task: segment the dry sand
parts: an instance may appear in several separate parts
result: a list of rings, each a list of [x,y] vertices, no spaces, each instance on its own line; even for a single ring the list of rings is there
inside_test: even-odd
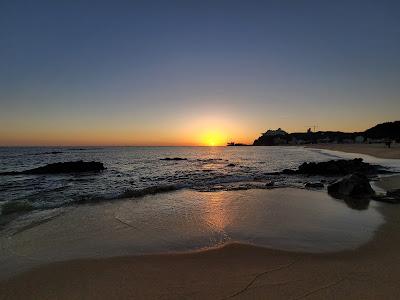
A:
[[[37,268],[0,283],[0,294],[2,299],[228,299],[232,298],[243,299],[398,299],[400,294],[400,247],[399,222],[400,206],[384,204],[380,208],[387,222],[381,227],[372,241],[356,250],[327,254],[309,254],[278,251],[243,245],[234,244],[218,249],[194,253],[170,255],[155,255],[101,259],[90,259],[56,263]],[[389,188],[399,188],[399,180],[392,180]]]
[[[356,153],[368,155],[379,158],[392,159],[400,159],[400,144],[392,144],[391,148],[387,148],[384,144],[316,144],[312,145],[305,146],[312,148],[339,151],[350,153]]]

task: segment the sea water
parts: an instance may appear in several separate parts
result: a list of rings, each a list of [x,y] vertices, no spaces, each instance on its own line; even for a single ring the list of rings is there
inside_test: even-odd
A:
[[[272,180],[276,186],[302,186],[310,178],[287,176],[277,176],[269,174],[287,168],[297,168],[302,162],[325,161],[339,156],[316,150],[300,147],[101,147],[74,148],[70,147],[34,147],[18,148],[6,147],[0,149],[0,172],[21,171],[38,167],[51,163],[81,160],[102,162],[107,169],[98,173],[82,174],[24,175],[0,176],[0,206],[6,202],[24,201],[34,209],[45,209],[101,200],[110,201],[132,195],[140,195],[184,188],[205,191],[212,191],[259,187]],[[182,158],[185,160],[163,160],[163,158]]]

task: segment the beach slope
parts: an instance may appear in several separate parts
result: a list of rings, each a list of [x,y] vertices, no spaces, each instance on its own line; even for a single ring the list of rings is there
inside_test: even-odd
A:
[[[310,148],[330,150],[351,153],[355,153],[368,155],[379,158],[392,159],[400,159],[400,144],[394,144],[391,148],[387,148],[384,144],[313,144],[311,145],[307,145],[306,147]]]

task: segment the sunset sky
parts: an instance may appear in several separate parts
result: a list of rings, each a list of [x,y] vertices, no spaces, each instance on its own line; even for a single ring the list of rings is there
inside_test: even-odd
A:
[[[219,145],[231,141],[250,143],[267,129],[281,127],[289,132],[304,131],[312,125],[319,125],[318,130],[358,131],[382,122],[400,119],[400,1],[138,1],[0,1],[0,145]]]

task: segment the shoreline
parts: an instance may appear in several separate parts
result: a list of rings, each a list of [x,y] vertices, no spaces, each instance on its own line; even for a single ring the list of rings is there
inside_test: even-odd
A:
[[[396,234],[399,229],[398,215],[400,211],[400,206],[380,203],[377,208],[383,215],[386,222],[377,229],[372,239],[358,248],[326,253],[309,253],[271,249],[247,244],[231,243],[211,249],[196,250],[184,253],[175,253],[132,255],[104,258],[88,258],[68,260],[41,265],[0,282],[0,299],[129,299],[172,299],[180,298],[187,299],[266,299],[377,299],[382,298],[395,299],[400,292],[400,286],[397,279],[400,274],[400,260],[398,256],[400,249],[400,237]],[[399,188],[400,177],[379,185]],[[364,226],[360,226],[359,231],[364,230]]]
[[[382,298],[395,299],[400,291],[400,287],[396,279],[400,273],[400,261],[397,255],[400,248],[400,237],[390,235],[393,230],[398,230],[398,224],[394,221],[400,211],[400,207],[390,205],[381,208],[385,214],[387,221],[377,232],[375,238],[356,249],[330,253],[310,253],[292,252],[236,243],[228,244],[218,248],[182,253],[173,253],[85,259],[57,262],[38,267],[9,279],[0,283],[0,294],[6,299],[122,299],[132,298],[143,299],[174,298],[209,299],[304,299],[337,299],[373,299]],[[44,290],[44,286],[51,287]]]
[[[384,144],[313,144],[311,145],[305,145],[305,148],[320,149],[325,150],[338,151],[348,153],[367,155],[377,158],[388,159],[400,159],[400,144],[394,144],[391,148],[387,148]]]

